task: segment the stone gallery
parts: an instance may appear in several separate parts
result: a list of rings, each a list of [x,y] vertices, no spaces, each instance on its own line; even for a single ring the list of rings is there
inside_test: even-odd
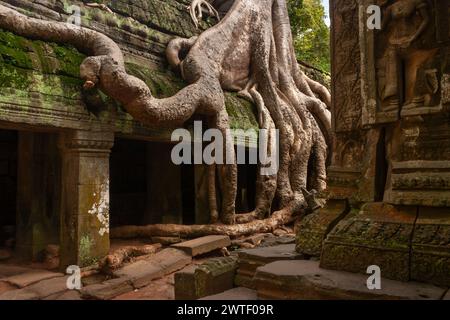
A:
[[[297,59],[289,15],[288,0],[128,0],[100,1],[54,0],[1,0],[0,9],[0,300],[140,300],[393,299],[450,300],[450,0],[330,0],[331,36],[331,76]],[[211,309],[184,304],[183,315],[190,310],[211,313]]]

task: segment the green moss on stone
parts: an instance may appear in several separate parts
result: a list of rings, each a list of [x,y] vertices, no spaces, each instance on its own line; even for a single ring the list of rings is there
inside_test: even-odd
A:
[[[94,242],[89,235],[86,235],[81,237],[79,247],[79,255],[81,266],[82,267],[92,265],[97,262],[97,259],[91,256],[91,252],[92,248],[95,244]]]

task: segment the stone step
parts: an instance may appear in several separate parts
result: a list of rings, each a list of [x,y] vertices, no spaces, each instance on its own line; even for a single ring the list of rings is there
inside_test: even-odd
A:
[[[279,261],[271,263],[257,269],[254,280],[259,299],[280,299],[287,300],[298,299],[303,300],[314,299],[369,299],[392,300],[403,299],[426,300],[437,300],[441,299],[446,289],[423,283],[409,282],[403,282],[385,279],[381,280],[381,290],[369,290],[366,283],[369,275],[322,269],[319,266],[319,262],[306,260],[296,260],[294,261]]]
[[[295,251],[295,244],[285,244],[273,246],[262,247],[251,249],[242,250],[238,252],[238,258],[239,256],[237,274],[235,280],[235,285],[254,289],[253,278],[257,268],[272,262],[282,260],[287,260],[302,259],[303,256]]]
[[[199,299],[200,300],[232,300],[236,301],[243,300],[257,300],[257,292],[254,290],[243,287],[237,287],[235,288],[234,288],[218,294],[212,295]]]
[[[98,284],[87,286],[81,289],[82,298],[93,299],[106,300],[148,285],[151,281],[172,273],[181,269],[193,262],[191,256],[180,250],[172,248],[167,248],[144,260],[140,260],[130,264],[114,272],[115,279],[108,280]]]
[[[189,254],[193,257],[227,247],[231,245],[231,241],[228,236],[214,235],[210,235],[212,236],[207,236],[179,243],[172,245],[172,247],[182,250]]]

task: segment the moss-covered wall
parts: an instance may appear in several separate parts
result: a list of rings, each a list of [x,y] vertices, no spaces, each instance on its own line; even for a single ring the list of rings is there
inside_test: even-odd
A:
[[[83,93],[81,89],[82,83],[78,76],[80,64],[85,56],[72,47],[28,39],[0,30],[0,120],[22,124],[79,129],[101,129],[112,130],[127,135],[136,135],[162,141],[169,137],[168,131],[145,127],[135,121],[110,99],[99,93]],[[18,6],[18,9],[30,15],[40,14],[49,19],[63,20],[68,17],[64,10],[71,4],[82,5],[82,24],[106,34],[120,45],[125,54],[127,71],[145,81],[155,96],[160,98],[172,95],[186,85],[179,76],[169,70],[164,57],[164,51],[168,41],[175,36],[189,37],[198,32],[191,22],[187,8],[188,1],[165,0],[127,1],[105,1],[116,14],[112,14],[98,9],[86,7],[79,1],[47,1],[38,2],[6,1]],[[253,106],[232,94],[226,94],[226,104],[230,115],[232,128],[250,129],[258,127],[254,114],[255,110]],[[49,9],[57,15],[50,14]]]

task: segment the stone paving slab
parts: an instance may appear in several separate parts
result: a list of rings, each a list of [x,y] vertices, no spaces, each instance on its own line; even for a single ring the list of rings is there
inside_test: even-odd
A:
[[[82,300],[80,291],[75,290],[66,290],[66,291],[54,294],[47,297],[42,300],[69,300],[67,301],[74,300]]]
[[[134,289],[132,285],[130,280],[125,278],[118,278],[112,279],[99,284],[96,284],[84,287],[80,291],[81,297],[87,299],[106,300],[111,299],[117,296],[131,291]]]
[[[4,281],[14,285],[20,288],[23,288],[35,283],[48,279],[61,277],[65,274],[52,272],[44,270],[30,270],[24,273],[18,274],[1,279],[1,281]]]
[[[6,292],[0,295],[0,300],[33,300],[44,299],[49,296],[57,294],[62,293],[67,290],[67,277],[57,277],[43,280],[26,287],[20,289],[12,290]]]
[[[95,299],[104,300],[111,299],[115,297],[146,286],[152,281],[181,269],[193,262],[191,256],[180,250],[172,248],[167,248],[144,260],[140,260],[130,264],[114,272],[116,278],[97,284],[87,286],[81,289],[81,297],[87,299]]]
[[[172,248],[167,248],[150,257],[149,259],[137,261],[120,269],[113,274],[117,277],[124,277],[130,279],[135,288],[140,288],[145,286],[155,279],[163,277],[163,276],[179,270],[190,264],[192,262],[192,258],[183,251]]]
[[[323,269],[319,268],[319,263],[315,261],[301,260],[293,261],[277,261],[258,268],[254,280],[258,294],[258,298],[263,299],[378,299],[382,300],[386,299],[391,300],[396,299],[433,300],[439,300],[443,295],[446,289],[427,284],[414,282],[403,282],[385,279],[381,281],[382,290],[369,290],[366,283],[368,275]]]
[[[0,300],[39,300],[39,295],[35,292],[29,290],[23,289],[18,289],[14,290],[8,291],[0,295]]]
[[[189,254],[193,257],[227,247],[231,245],[231,241],[228,236],[214,235],[210,235],[212,236],[207,236],[188,241],[187,241],[172,245],[172,247],[182,250]]]
[[[27,273],[36,270],[30,268],[17,266],[13,265],[4,265],[0,264],[0,279],[13,276],[16,275]]]
[[[257,291],[243,287],[237,287],[232,289],[231,289],[219,294],[209,296],[199,299],[200,300],[236,300],[234,301],[243,300],[258,300],[257,293]]]
[[[0,281],[0,295],[1,295],[6,292],[9,291],[13,290],[17,290],[17,287],[13,285],[6,282]]]
[[[38,294],[39,298],[42,299],[54,294],[62,293],[67,290],[68,290],[67,286],[67,282],[68,276],[58,277],[44,280],[29,286],[24,289],[32,291]]]

